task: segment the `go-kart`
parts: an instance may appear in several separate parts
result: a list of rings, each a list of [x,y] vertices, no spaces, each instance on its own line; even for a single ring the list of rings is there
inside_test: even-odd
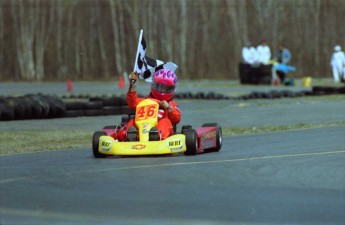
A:
[[[201,151],[210,152],[216,152],[220,150],[222,146],[222,131],[220,126],[216,123],[208,123],[194,129],[189,125],[183,125],[180,133],[176,132],[176,126],[174,126],[174,134],[163,140],[152,140],[150,134],[150,133],[155,132],[150,129],[156,126],[158,122],[159,101],[151,99],[145,99],[138,104],[136,108],[135,115],[129,115],[122,117],[121,125],[115,126],[105,126],[102,131],[96,131],[93,135],[92,145],[94,158],[102,158],[108,156],[123,156],[146,155],[161,155],[183,153],[186,155],[194,155]],[[135,133],[137,138],[136,141],[130,141],[127,137],[129,132],[134,132],[127,129],[128,121],[132,118],[134,118],[136,127]],[[126,133],[125,137],[120,137],[125,129]]]

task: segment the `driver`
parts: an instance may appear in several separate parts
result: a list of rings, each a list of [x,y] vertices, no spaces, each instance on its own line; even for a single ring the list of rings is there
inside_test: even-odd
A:
[[[160,100],[160,107],[158,115],[158,122],[157,126],[152,128],[150,132],[150,140],[161,140],[165,139],[173,134],[173,126],[179,123],[181,118],[181,114],[177,103],[173,101],[174,93],[177,82],[177,77],[175,73],[169,70],[165,69],[161,69],[156,72],[153,76],[152,81],[151,90],[149,94],[146,98]],[[145,98],[139,98],[137,95],[137,88],[138,74],[132,71],[129,76],[130,84],[129,89],[127,93],[127,103],[130,109],[135,110],[136,106]],[[127,138],[131,141],[135,141],[137,137],[135,133],[136,129],[134,123],[134,119],[131,119],[128,124],[128,129]]]

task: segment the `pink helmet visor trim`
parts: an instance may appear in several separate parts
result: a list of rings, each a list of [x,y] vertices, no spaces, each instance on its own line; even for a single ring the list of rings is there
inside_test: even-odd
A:
[[[155,72],[153,79],[156,83],[163,84],[171,86],[175,86],[177,83],[177,77],[175,73],[169,70],[165,69],[162,69]]]

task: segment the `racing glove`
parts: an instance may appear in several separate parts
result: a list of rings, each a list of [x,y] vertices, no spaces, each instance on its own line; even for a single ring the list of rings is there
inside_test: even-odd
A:
[[[135,72],[131,72],[129,76],[130,85],[129,88],[130,92],[136,92],[137,90],[137,86],[138,74]]]
[[[167,101],[164,100],[160,102],[160,106],[164,109],[167,109],[170,114],[172,112],[172,108]]]

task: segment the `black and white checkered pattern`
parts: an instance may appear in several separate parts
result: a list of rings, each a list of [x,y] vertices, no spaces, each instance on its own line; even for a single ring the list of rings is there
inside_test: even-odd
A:
[[[172,62],[168,62],[166,63],[160,60],[155,59],[157,60],[151,58],[147,56],[145,56],[146,52],[146,42],[143,35],[143,30],[141,30],[138,44],[137,55],[134,68],[134,72],[140,73],[139,74],[139,78],[141,79],[145,79],[145,81],[150,82],[152,81],[152,77],[156,71],[160,70],[161,69],[168,69],[172,71],[173,72],[177,69],[177,65]]]

